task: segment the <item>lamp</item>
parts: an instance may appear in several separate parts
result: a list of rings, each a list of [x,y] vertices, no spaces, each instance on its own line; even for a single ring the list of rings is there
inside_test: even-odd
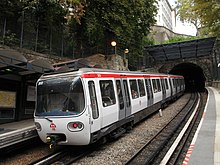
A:
[[[116,43],[117,45],[116,41],[112,41],[111,44],[115,49],[114,52],[116,55]]]

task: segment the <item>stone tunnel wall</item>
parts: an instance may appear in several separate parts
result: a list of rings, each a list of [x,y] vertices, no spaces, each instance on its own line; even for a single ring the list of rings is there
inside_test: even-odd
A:
[[[212,62],[211,60],[207,58],[208,59],[204,59],[188,60],[176,60],[173,62],[169,62],[161,64],[158,64],[153,68],[146,69],[143,71],[148,72],[165,73],[167,74],[176,66],[183,63],[191,63],[196,65],[200,67],[203,71],[203,73],[206,79],[206,82],[212,82],[213,79],[212,74]]]

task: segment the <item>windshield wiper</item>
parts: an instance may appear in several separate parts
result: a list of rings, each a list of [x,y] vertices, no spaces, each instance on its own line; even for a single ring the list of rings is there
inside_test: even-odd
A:
[[[47,117],[45,117],[45,119],[52,123],[53,121]]]

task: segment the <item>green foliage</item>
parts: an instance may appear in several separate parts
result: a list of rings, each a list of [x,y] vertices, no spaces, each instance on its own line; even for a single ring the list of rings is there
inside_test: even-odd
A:
[[[208,0],[210,1],[204,0],[193,0],[195,1],[196,11],[198,15],[200,18],[202,24],[202,28],[205,30],[206,28],[206,32],[208,31],[210,32],[206,33],[207,35],[212,36],[219,36],[220,34],[220,1],[216,0]]]
[[[155,41],[152,37],[144,36],[143,41],[144,45],[146,46],[150,45],[154,45],[155,43]]]
[[[14,33],[9,33],[11,34],[6,34],[2,39],[1,37],[0,42],[5,44],[6,45],[10,46],[14,46],[18,44],[19,42],[20,41],[16,38],[16,34]]]
[[[189,22],[193,24],[200,33],[200,34],[204,35],[213,36],[219,36],[220,34],[220,2],[215,0],[208,0],[210,1],[204,0],[178,0],[178,14],[180,15],[180,19],[185,22]]]
[[[164,41],[163,45],[164,44],[173,43],[186,41],[198,39],[203,38],[203,36],[193,36],[189,37],[181,36],[177,36],[173,37],[168,40]]]
[[[184,22],[192,23],[195,27],[197,31],[197,35],[198,35],[198,31],[201,26],[200,22],[200,18],[198,16],[196,11],[196,7],[194,3],[194,0],[178,0],[178,10],[177,14],[179,14],[180,18],[181,21]]]
[[[0,19],[10,18],[15,17],[19,17],[19,15],[16,15],[18,12],[22,10],[22,2],[21,2],[17,0],[1,0],[0,3]]]
[[[14,23],[19,24],[18,28],[12,30],[16,32],[16,36],[20,36],[21,32],[20,26],[24,23],[24,42],[34,45],[28,47],[36,48],[36,45],[40,50],[46,49],[50,51],[52,50],[51,44],[55,41],[60,44],[61,48],[61,40],[63,40],[62,44],[67,47],[66,53],[70,54],[74,51],[76,52],[88,50],[92,48],[96,48],[102,53],[108,54],[108,50],[113,48],[110,44],[113,39],[117,42],[117,49],[129,49],[129,58],[131,58],[131,65],[135,66],[139,56],[142,56],[143,52],[143,47],[154,42],[146,37],[150,31],[150,27],[155,23],[154,19],[157,11],[156,4],[157,0],[94,0],[57,0],[59,1],[51,0],[24,0],[20,1],[14,0],[2,0],[0,3],[0,12],[1,23],[5,20],[7,20],[7,29],[10,29],[10,26],[14,26]],[[72,7],[72,11],[68,10]]]
[[[65,12],[62,7],[57,3],[53,1],[38,0],[36,1],[32,0],[31,2],[26,5],[29,5],[25,8],[25,12],[26,14],[30,14],[32,19],[36,26],[40,26],[40,28],[47,28],[53,26],[55,30],[55,28],[61,26],[64,21]]]
[[[144,43],[143,41],[145,36],[149,33],[150,28],[155,22],[154,17],[156,13],[156,0],[138,0],[134,1],[128,0],[114,0],[110,1],[106,0],[88,0],[87,3],[86,13],[85,14],[83,23],[82,23],[85,33],[80,33],[82,34],[81,38],[89,38],[89,41],[85,42],[86,45],[91,44],[91,46],[98,46],[103,48],[111,48],[110,44],[113,39],[117,42],[117,46],[123,50],[128,47],[130,58],[132,55],[135,59],[131,61],[135,61],[142,53]]]

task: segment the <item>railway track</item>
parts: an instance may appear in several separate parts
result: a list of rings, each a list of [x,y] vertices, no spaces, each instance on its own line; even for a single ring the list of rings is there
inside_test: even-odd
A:
[[[187,136],[183,136],[185,133],[190,134],[190,126],[193,127],[193,122],[195,122],[198,115],[198,112],[196,112],[200,103],[200,98],[198,93],[193,93],[191,97],[188,102],[185,106],[177,115],[173,117],[171,121],[166,125],[154,136],[146,143],[144,144],[142,148],[135,153],[125,164],[127,165],[134,164],[165,164],[169,163],[174,164],[178,160],[180,152],[186,142]],[[181,139],[177,143],[176,139]],[[181,136],[177,136],[177,134],[181,134]],[[175,146],[171,144],[176,144]],[[170,150],[168,149],[173,148]],[[181,127],[181,131],[180,130]]]
[[[69,165],[79,159],[87,155],[92,152],[96,149],[97,149],[97,146],[93,145],[89,145],[91,146],[83,146],[79,147],[65,146],[65,149],[62,149],[44,157],[39,159],[35,161],[30,163],[29,165],[45,165],[56,164]]]
[[[53,163],[60,159],[62,159],[60,158],[66,154],[66,152],[64,149],[63,151],[59,151],[46,156],[30,163],[29,165],[45,165],[49,164],[48,165]]]
[[[190,135],[194,135],[195,131],[203,114],[203,111],[201,111],[203,102],[203,98],[199,95],[199,99],[195,108],[191,114],[189,114],[190,116],[184,127],[179,129],[178,133],[178,137],[177,137],[172,145],[169,150],[163,158],[163,159],[160,163],[161,165],[166,164],[178,164],[180,161],[182,165],[183,159],[183,154],[184,148],[189,146],[188,142],[191,141],[192,136]]]

